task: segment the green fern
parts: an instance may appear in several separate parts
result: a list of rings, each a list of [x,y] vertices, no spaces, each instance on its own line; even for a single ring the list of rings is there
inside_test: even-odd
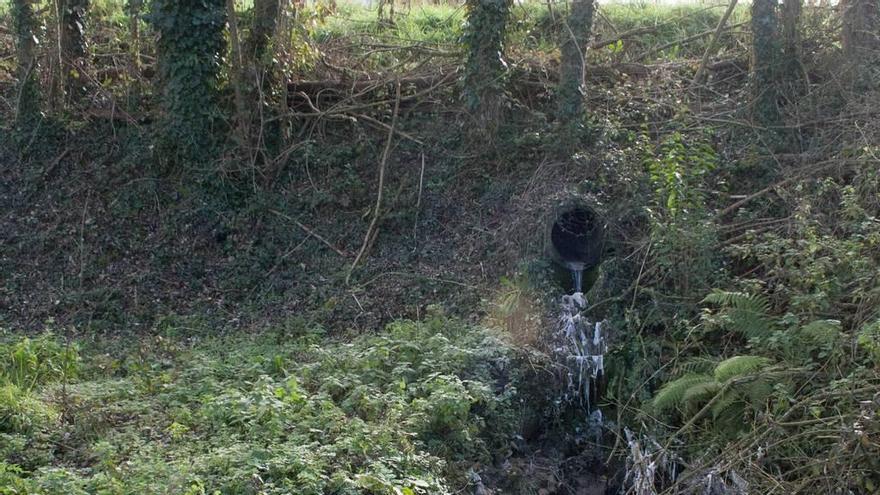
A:
[[[707,403],[714,400],[711,409],[713,420],[726,429],[730,426],[737,428],[737,424],[727,424],[732,421],[737,422],[744,415],[746,406],[757,409],[773,391],[770,381],[764,377],[758,377],[738,384],[737,379],[750,376],[768,367],[771,363],[770,359],[761,356],[741,355],[727,359],[715,365],[712,375],[704,374],[687,374],[664,385],[653,399],[653,406],[655,410],[662,413],[677,409],[686,414],[694,414]]]
[[[742,410],[742,403],[741,399],[737,394],[730,392],[725,392],[713,405],[711,409],[713,420],[718,421],[723,417],[730,413],[730,410],[734,408]]]
[[[773,392],[773,383],[765,378],[761,377],[745,385],[741,393],[746,397],[750,406],[754,409],[759,409],[763,407],[767,399]]]
[[[676,367],[681,374],[711,374],[714,368],[717,364],[717,360],[710,357],[698,356],[684,359],[682,363]]]
[[[842,333],[842,323],[838,320],[816,320],[801,327],[801,333],[817,344],[823,344],[827,345],[836,343]]]
[[[715,381],[711,375],[690,374],[681,377],[664,385],[658,392],[652,402],[654,408],[659,412],[666,412],[681,406],[688,390],[692,387],[707,383],[714,384]]]
[[[694,414],[706,403],[722,391],[723,385],[713,380],[708,380],[701,383],[697,383],[688,388],[685,392],[681,402],[681,406],[686,414]]]
[[[753,295],[741,292],[715,290],[704,298],[703,302],[720,306],[748,310],[757,313],[766,314],[771,310],[769,301],[764,295]]]
[[[714,376],[717,381],[721,383],[726,383],[732,379],[750,374],[767,367],[771,363],[768,358],[760,356],[743,355],[732,357],[723,361],[717,365],[714,371]]]
[[[719,315],[724,326],[730,330],[752,338],[766,336],[771,332],[775,322],[768,315],[771,307],[768,299],[761,295],[752,295],[740,292],[722,291],[716,290],[705,297],[703,302],[720,306]]]

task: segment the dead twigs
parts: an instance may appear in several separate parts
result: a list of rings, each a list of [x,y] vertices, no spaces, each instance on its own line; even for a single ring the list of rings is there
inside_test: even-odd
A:
[[[591,43],[589,46],[590,49],[595,50],[603,48],[607,46],[612,45],[624,40],[632,38],[639,35],[656,33],[657,28],[653,26],[647,26],[633,29],[619,34],[613,37]]]
[[[397,81],[396,88],[396,95],[395,104],[390,127],[384,150],[379,165],[379,171],[378,188],[376,201],[371,222],[365,235],[364,241],[359,251],[348,272],[345,282],[348,285],[353,272],[372,244],[378,232],[377,224],[381,216],[386,166],[392,145],[399,113],[400,101],[400,91],[401,86],[399,81]]]
[[[746,22],[742,22],[730,26],[722,27],[721,31],[719,32],[717,27],[676,41],[666,43],[645,52],[635,57],[632,61],[641,61],[676,45],[683,45],[688,44],[714,34],[729,30],[741,27],[747,24]]]
[[[803,172],[795,174],[787,178],[749,195],[725,208],[717,214],[717,218],[722,218],[736,211],[742,206],[775,190],[786,185],[806,178],[811,175],[835,166],[840,166],[853,163],[852,161],[840,160],[829,160],[827,161],[818,163]]]
[[[699,84],[704,76],[709,59],[728,20],[737,5],[737,0],[731,0],[727,9],[721,18],[707,47],[697,71],[692,82],[692,86]]]
[[[315,238],[342,257],[346,258],[350,256],[347,253],[341,250],[317,233],[297,220],[279,211],[272,209],[270,212],[295,224],[310,236]]]

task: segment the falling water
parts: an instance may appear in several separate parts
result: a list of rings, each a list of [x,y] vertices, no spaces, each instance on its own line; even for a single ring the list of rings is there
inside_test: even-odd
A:
[[[561,298],[557,352],[566,364],[568,383],[567,398],[578,402],[592,413],[590,422],[601,421],[601,412],[591,411],[591,390],[604,372],[604,356],[606,345],[604,330],[607,323],[603,321],[593,322],[581,314],[587,306],[587,300],[582,291],[578,290],[570,295],[565,295]],[[571,269],[577,286],[580,282],[583,266]]]
[[[575,293],[582,293],[583,289],[583,274],[585,266],[583,262],[566,262],[566,267],[571,271],[574,284],[574,289]]]

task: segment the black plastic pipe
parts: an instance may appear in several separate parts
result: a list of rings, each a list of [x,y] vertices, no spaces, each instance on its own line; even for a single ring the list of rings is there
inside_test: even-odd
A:
[[[550,241],[551,255],[555,261],[570,269],[588,270],[596,266],[601,262],[604,239],[604,223],[596,211],[586,205],[578,205],[562,208],[556,212],[550,232]]]

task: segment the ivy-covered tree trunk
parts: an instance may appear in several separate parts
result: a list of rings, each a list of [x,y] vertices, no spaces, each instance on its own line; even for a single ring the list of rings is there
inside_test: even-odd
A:
[[[129,98],[131,103],[135,103],[139,101],[140,97],[140,86],[139,81],[141,68],[140,43],[140,23],[143,7],[143,0],[127,0],[125,10],[128,17],[130,42],[128,67],[129,89],[130,89]]]
[[[266,52],[274,35],[280,7],[280,0],[254,0],[254,11],[253,24],[248,44],[250,52],[258,67],[267,65],[265,62]]]
[[[12,0],[12,14],[15,33],[17,64],[17,76],[18,80],[17,97],[15,104],[16,112],[16,122],[18,127],[25,128],[39,117],[40,107],[40,96],[36,70],[37,66],[35,33],[36,29],[36,19],[33,6],[33,0]]]
[[[157,43],[158,71],[161,87],[161,100],[164,113],[160,149],[165,158],[185,162],[204,162],[205,158],[214,154],[213,148],[221,141],[223,132],[221,112],[218,103],[218,86],[226,48],[225,28],[226,24],[225,0],[153,0],[149,19],[159,34]]]
[[[877,58],[880,50],[880,7],[877,0],[842,0],[839,5],[842,16],[841,42],[844,52],[849,60],[856,64],[864,63],[867,58]]]
[[[574,0],[571,5],[571,10],[563,29],[561,45],[560,75],[557,98],[558,102],[558,117],[561,123],[566,124],[582,120],[585,114],[584,103],[584,84],[586,61],[586,52],[591,34],[594,11],[594,0]]]
[[[802,11],[803,0],[783,0],[782,7],[782,37],[783,63],[781,76],[785,81],[789,87],[794,86],[801,77],[802,72],[801,67],[800,33],[799,28]]]
[[[500,120],[503,103],[503,82],[506,70],[506,64],[503,59],[503,49],[510,9],[509,0],[468,0],[467,28],[463,39],[468,51],[464,77],[464,93],[466,105],[474,116],[481,131],[485,132],[493,130]]]
[[[78,100],[85,92],[85,80],[84,73],[87,50],[85,31],[86,16],[89,8],[89,0],[61,0],[61,16],[60,43],[64,86],[69,99]]]
[[[755,122],[765,126],[777,125],[780,120],[780,114],[778,106],[778,64],[782,62],[782,55],[777,14],[778,0],[753,0],[751,10],[752,52],[751,69],[752,117]]]

